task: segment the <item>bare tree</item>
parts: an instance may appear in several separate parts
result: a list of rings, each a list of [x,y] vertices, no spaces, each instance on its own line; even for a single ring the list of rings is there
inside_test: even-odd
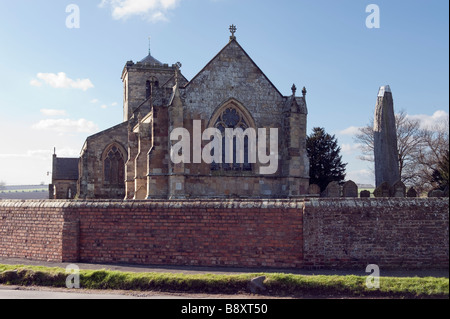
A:
[[[424,145],[424,141],[422,131],[420,127],[420,120],[412,120],[407,118],[407,114],[403,110],[396,116],[397,130],[397,137],[399,164],[400,176],[405,185],[417,186],[416,164],[417,156]]]
[[[421,130],[421,137],[423,144],[416,156],[416,161],[417,165],[416,172],[418,178],[423,186],[423,190],[428,190],[442,187],[448,185],[448,175],[449,137],[449,118],[432,127]],[[440,181],[436,179],[436,174],[441,175],[444,180]]]

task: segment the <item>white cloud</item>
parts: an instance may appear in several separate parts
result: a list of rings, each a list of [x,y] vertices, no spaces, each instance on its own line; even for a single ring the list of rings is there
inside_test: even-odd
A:
[[[75,120],[67,119],[46,119],[39,122],[33,125],[32,128],[36,130],[48,131],[52,131],[60,133],[89,133],[94,132],[99,130],[97,125],[91,121],[84,119]]]
[[[107,108],[110,107],[106,104],[102,104],[100,107],[103,109],[109,109]],[[112,102],[110,106],[113,107],[117,106],[119,104],[116,102]]]
[[[421,128],[426,129],[433,129],[437,127],[442,125],[446,121],[448,121],[449,117],[449,113],[446,112],[442,110],[437,110],[432,116],[423,114],[417,115],[407,115],[407,118],[412,120],[416,120],[420,121],[420,124]]]
[[[93,104],[94,104],[99,102],[99,100],[95,98],[96,99],[93,99],[89,102]]]
[[[66,115],[66,111],[65,110],[47,109],[41,109],[40,112],[45,115],[48,116],[64,116]]]
[[[126,19],[130,17],[135,15],[139,15],[153,22],[165,21],[169,20],[166,15],[167,11],[175,9],[181,0],[103,0],[98,6],[102,8],[110,5],[112,12],[112,17],[117,20],[122,19]]]
[[[74,80],[70,78],[63,72],[56,73],[58,74],[52,73],[37,73],[37,79],[30,80],[30,85],[38,87],[42,86],[44,83],[54,88],[69,88],[80,89],[84,91],[94,87],[93,83],[88,79],[80,79]]]
[[[340,135],[355,135],[359,133],[359,131],[360,127],[351,126],[339,132]]]
[[[341,145],[341,149],[342,153],[347,154],[351,154],[357,151],[360,151],[361,144],[356,143],[354,144],[343,144]]]
[[[35,79],[34,79],[30,81],[30,85],[37,87],[40,87],[44,84],[43,83]]]

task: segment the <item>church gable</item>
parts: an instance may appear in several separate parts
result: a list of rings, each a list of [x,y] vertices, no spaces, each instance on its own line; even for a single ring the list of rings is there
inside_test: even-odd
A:
[[[195,85],[202,82],[212,82],[223,81],[223,85],[229,88],[233,89],[241,85],[250,85],[254,84],[259,85],[265,85],[269,87],[273,90],[273,94],[277,94],[281,97],[283,96],[256,64],[239,44],[236,40],[231,40],[186,86]]]
[[[255,117],[257,121],[261,120],[260,126],[268,123],[263,115],[279,117],[282,110],[283,96],[253,61],[235,39],[233,39],[185,86],[185,106],[187,111],[194,114],[201,113],[212,115],[216,109],[226,101],[230,99],[235,99],[244,105]]]

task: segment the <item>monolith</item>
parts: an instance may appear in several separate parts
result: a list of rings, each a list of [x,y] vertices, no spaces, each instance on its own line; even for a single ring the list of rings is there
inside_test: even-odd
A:
[[[375,112],[374,123],[374,150],[376,187],[379,187],[383,182],[387,182],[391,186],[400,179],[398,152],[397,141],[397,135],[395,119],[393,98],[391,90],[389,86],[382,86],[379,90]]]

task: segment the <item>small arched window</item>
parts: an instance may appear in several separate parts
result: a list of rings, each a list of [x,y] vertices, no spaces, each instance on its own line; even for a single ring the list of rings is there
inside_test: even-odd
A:
[[[146,81],[146,99],[150,98],[152,92],[151,91],[151,85],[150,81]]]
[[[113,145],[109,149],[105,154],[103,161],[104,171],[104,184],[112,186],[120,186],[124,185],[125,174],[125,162],[124,157],[122,153],[117,146]]]

